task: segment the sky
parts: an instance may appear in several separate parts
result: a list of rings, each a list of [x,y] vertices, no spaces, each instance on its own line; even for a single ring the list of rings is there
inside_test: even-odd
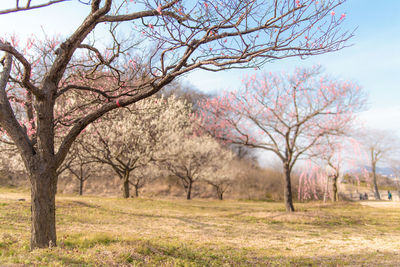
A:
[[[366,128],[383,129],[400,136],[400,12],[400,0],[386,0],[382,1],[362,0],[348,0],[339,10],[335,10],[336,14],[346,13],[346,18],[343,24],[343,28],[351,31],[355,29],[355,36],[348,42],[351,46],[339,51],[318,56],[314,56],[304,60],[297,58],[285,59],[266,64],[258,71],[292,71],[295,67],[321,65],[328,75],[358,83],[368,95],[368,101],[367,110],[359,114],[360,121]],[[39,35],[45,33],[50,36],[54,34],[68,35],[81,23],[88,12],[88,7],[81,4],[76,0],[33,11],[4,15],[0,15],[0,36],[14,33],[23,38],[32,34]],[[202,71],[195,71],[185,76],[183,80],[197,89],[209,93],[215,93],[225,90],[232,90],[240,87],[242,77],[248,73],[254,73],[254,70],[232,70],[223,72],[213,73]],[[15,5],[15,0],[0,0],[0,10]]]
[[[368,96],[367,110],[359,114],[361,123],[367,128],[377,128],[396,133],[400,137],[400,4],[399,0],[374,1],[370,0],[348,0],[337,14],[346,13],[346,20],[343,26],[349,30],[355,29],[355,35],[350,41],[351,46],[339,51],[323,55],[310,57],[304,60],[297,58],[285,59],[264,65],[260,71],[292,71],[296,67],[310,67],[314,65],[321,65],[327,74],[336,78],[355,82],[362,87]],[[253,73],[253,70],[233,70],[222,73],[211,73],[200,71],[193,73],[188,77],[189,82],[201,90],[213,93],[222,90],[232,90],[240,86],[241,79],[247,73]]]

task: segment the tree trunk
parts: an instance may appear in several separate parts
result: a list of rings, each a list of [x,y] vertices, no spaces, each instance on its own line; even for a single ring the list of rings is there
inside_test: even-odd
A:
[[[287,213],[288,212],[292,212],[296,211],[294,209],[292,197],[291,184],[291,176],[290,169],[288,165],[289,164],[284,164],[284,173],[285,179],[284,196],[284,200]]]
[[[130,194],[129,189],[129,180],[125,180],[124,178],[123,187],[123,198],[129,198]]]
[[[135,186],[135,196],[138,197],[139,197],[139,190],[138,186]]]
[[[378,188],[377,184],[376,169],[376,165],[373,161],[372,166],[373,179],[374,189],[374,195],[376,200],[381,200],[380,194]]]
[[[192,182],[193,184],[192,180],[189,180],[189,183],[187,189],[187,200],[190,200],[191,198]]]
[[[217,192],[218,198],[219,200],[223,200],[223,193],[224,193],[222,189],[218,187],[217,188]]]
[[[82,196],[83,194],[83,186],[84,182],[82,178],[80,178],[79,181],[79,195]]]
[[[56,172],[43,171],[40,173],[35,173],[30,175],[31,187],[31,241],[30,243],[31,249],[38,248],[44,248],[54,246],[56,245],[56,234],[55,211],[55,198],[57,187],[57,179]]]
[[[129,189],[130,184],[129,180],[130,176],[130,172],[129,171],[125,171],[123,174],[122,178],[121,176],[123,183],[123,189],[122,187],[123,193],[123,198],[129,198],[130,196],[130,187]]]
[[[325,203],[328,196],[328,189],[329,183],[329,179],[330,175],[329,177],[328,175],[325,188],[324,193],[323,199],[323,203]]]
[[[337,185],[338,175],[335,174],[333,177],[332,185],[333,187],[333,201],[336,202],[338,201],[338,190]]]

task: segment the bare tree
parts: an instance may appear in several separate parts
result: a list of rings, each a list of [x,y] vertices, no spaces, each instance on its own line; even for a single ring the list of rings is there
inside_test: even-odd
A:
[[[360,135],[361,142],[366,151],[367,151],[372,175],[372,179],[375,199],[379,200],[381,199],[378,187],[377,178],[377,166],[378,164],[388,160],[398,149],[398,145],[396,137],[394,137],[392,133],[386,131],[374,129],[369,129],[363,131]]]
[[[338,135],[343,134],[354,119],[354,112],[360,109],[364,101],[362,91],[356,86],[347,82],[341,82],[321,76],[318,67],[310,70],[298,68],[293,75],[266,75],[259,77],[255,75],[244,81],[244,86],[241,90],[229,93],[203,103],[203,119],[205,127],[209,129],[211,133],[222,139],[235,144],[240,144],[272,152],[281,159],[283,170],[283,176],[285,180],[284,197],[287,212],[294,211],[291,187],[291,172],[296,162],[303,157],[327,135]]]
[[[341,49],[353,34],[339,30],[345,15],[335,15],[334,11],[344,0],[316,1],[312,0],[294,1],[239,0],[203,1],[198,2],[177,0],[144,1],[91,0],[81,2],[90,4],[90,11],[81,24],[72,34],[62,39],[52,38],[46,40],[30,39],[20,47],[16,37],[0,40],[0,51],[5,52],[1,62],[3,67],[0,73],[0,126],[16,144],[30,178],[32,206],[31,248],[41,248],[56,244],[55,199],[57,184],[57,170],[64,160],[74,141],[85,127],[114,109],[127,106],[154,94],[178,77],[196,69],[215,71],[236,68],[261,66],[263,63],[287,57],[316,55]],[[0,10],[3,16],[13,12],[26,17],[28,10],[66,2],[54,0],[35,5],[30,1],[22,8],[16,0],[16,6]],[[105,23],[109,29],[111,45],[103,44],[88,36]],[[127,37],[119,34],[122,23],[131,23],[132,32]],[[27,115],[19,121],[15,109],[20,102],[27,110]],[[87,101],[78,105],[70,101],[73,94],[82,94]],[[55,137],[58,133],[61,137],[60,146],[55,146]],[[56,114],[57,105],[61,113]]]

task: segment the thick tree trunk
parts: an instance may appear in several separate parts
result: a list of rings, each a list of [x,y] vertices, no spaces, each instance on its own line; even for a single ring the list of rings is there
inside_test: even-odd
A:
[[[374,195],[376,200],[381,200],[380,194],[378,188],[377,184],[376,169],[376,163],[372,162],[372,169],[373,179],[374,191]]]
[[[130,194],[129,187],[129,180],[125,180],[124,178],[123,187],[123,198],[129,198]]]
[[[336,202],[338,201],[338,190],[337,185],[338,175],[334,175],[333,178],[332,184],[333,188],[333,201]]]
[[[189,183],[187,189],[187,200],[190,200],[191,198],[192,184],[193,183],[192,180],[189,180]]]
[[[57,177],[55,172],[43,171],[44,172],[31,174],[30,181],[31,179],[31,244],[30,242],[31,249],[38,248],[44,248],[54,246],[56,245],[56,234],[55,211],[55,198],[57,187]]]
[[[125,171],[123,174],[122,178],[121,176],[123,183],[122,191],[123,195],[123,198],[129,198],[130,196],[130,184],[129,180],[130,176],[130,172],[129,171]]]
[[[294,209],[292,196],[291,183],[291,176],[290,169],[288,165],[289,164],[284,164],[284,176],[285,180],[284,195],[284,200],[287,213],[288,212],[292,212],[296,211]]]

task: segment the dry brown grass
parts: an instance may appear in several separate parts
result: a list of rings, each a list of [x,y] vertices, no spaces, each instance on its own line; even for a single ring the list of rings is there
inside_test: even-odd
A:
[[[23,197],[29,200],[29,193],[0,189],[0,252],[0,264],[18,264],[96,266],[112,265],[125,266],[133,265],[168,266],[266,266],[400,266],[400,204],[371,206],[352,203],[324,204],[319,202],[296,204],[297,212],[292,214],[285,213],[283,204],[275,203],[244,201],[224,201],[153,199],[124,199],[59,195],[57,199],[58,248],[29,252],[28,246],[29,232],[29,201],[20,202],[16,199]]]

